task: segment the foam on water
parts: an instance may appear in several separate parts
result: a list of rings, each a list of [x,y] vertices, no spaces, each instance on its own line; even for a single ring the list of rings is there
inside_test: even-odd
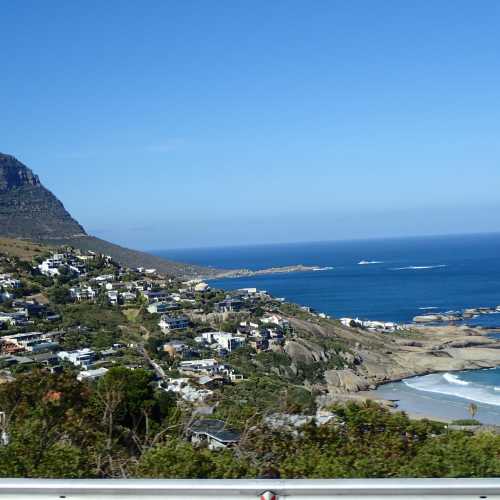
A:
[[[444,373],[443,378],[452,384],[463,385],[468,386],[469,382],[461,380],[459,377],[450,373]]]
[[[391,270],[423,270],[439,268],[447,267],[447,265],[445,264],[440,264],[438,265],[417,266],[414,265],[402,267],[394,268]]]
[[[434,374],[403,380],[404,384],[413,389],[420,391],[443,394],[481,403],[497,406],[500,406],[500,396],[498,393],[500,388],[473,382],[468,382],[463,380],[457,375],[448,373],[442,374]]]

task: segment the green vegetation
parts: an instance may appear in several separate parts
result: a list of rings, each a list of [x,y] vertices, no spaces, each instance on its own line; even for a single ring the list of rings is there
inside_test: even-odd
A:
[[[5,440],[0,441],[0,477],[109,478],[121,477],[212,478],[276,477],[291,478],[499,476],[500,472],[500,437],[484,428],[475,436],[477,405],[468,406],[471,419],[453,422],[466,428],[464,432],[425,420],[416,422],[371,403],[328,406],[331,386],[325,383],[326,370],[349,370],[357,376],[369,351],[387,352],[387,341],[383,335],[371,336],[366,330],[361,338],[337,323],[310,313],[293,304],[283,304],[267,296],[242,296],[243,310],[222,315],[213,307],[228,294],[220,289],[194,293],[192,284],[158,275],[126,269],[102,255],[77,256],[73,249],[63,248],[65,261],[53,277],[42,276],[36,266],[46,254],[40,248],[31,262],[0,254],[0,273],[11,273],[15,281],[5,281],[8,293],[0,308],[8,314],[2,322],[2,335],[44,331],[53,341],[40,356],[5,337],[0,344],[5,354],[0,363],[0,409]],[[241,435],[233,447],[217,451],[191,443],[189,430],[199,405],[211,407],[213,416]],[[159,291],[168,304],[176,303],[171,314],[189,316],[190,327],[162,333],[158,323],[161,315],[148,312],[149,291]],[[80,383],[82,367],[57,357],[57,350],[74,350],[91,347],[91,368],[108,368],[92,374],[100,379]],[[228,344],[198,336],[216,329],[239,334]],[[317,427],[314,418],[318,410],[330,412],[330,422]],[[205,360],[194,367],[181,366],[182,360]],[[22,319],[10,321],[19,308]],[[177,382],[176,393],[165,391]],[[112,301],[108,293],[111,288],[116,293]]]
[[[0,477],[59,477],[72,478],[89,477],[242,478],[273,474],[285,478],[426,477],[497,477],[500,473],[500,436],[487,433],[477,435],[447,430],[443,424],[427,421],[411,421],[402,413],[394,414],[374,404],[338,406],[332,409],[336,417],[327,424],[318,427],[311,422],[292,434],[267,427],[262,420],[263,414],[269,410],[258,393],[268,393],[267,405],[276,398],[284,404],[281,410],[286,410],[287,398],[279,398],[271,380],[254,380],[237,385],[228,399],[247,398],[243,409],[253,410],[239,417],[242,439],[238,448],[214,452],[202,447],[197,449],[184,439],[188,414],[177,407],[175,399],[165,392],[156,392],[148,371],[113,368],[99,382],[89,385],[77,382],[70,371],[56,376],[37,371],[18,376],[15,382],[0,386],[0,408],[7,413],[8,446],[0,446]],[[230,417],[230,408],[220,411]]]

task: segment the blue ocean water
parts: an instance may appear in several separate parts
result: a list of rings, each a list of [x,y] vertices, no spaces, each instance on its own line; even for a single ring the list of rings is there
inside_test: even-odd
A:
[[[182,261],[221,268],[247,268],[252,270],[298,264],[334,268],[326,271],[267,275],[249,278],[214,280],[212,285],[228,289],[255,286],[275,295],[337,317],[347,316],[390,321],[405,322],[424,312],[442,312],[472,307],[500,305],[500,234],[486,235],[449,236],[378,240],[309,243],[240,247],[161,251],[155,253],[161,256]],[[477,317],[472,323],[500,327],[500,314]],[[360,265],[363,260],[373,263]]]
[[[161,251],[153,252],[157,255],[185,262],[226,269],[245,268],[254,270],[298,264],[334,268],[329,270],[311,272],[267,275],[249,278],[215,280],[210,283],[214,286],[227,289],[256,287],[293,302],[310,306],[321,312],[337,317],[347,316],[401,322],[409,322],[415,315],[427,312],[442,312],[473,307],[500,305],[500,234],[328,242]],[[483,422],[500,424],[500,368],[484,370],[429,375],[383,386],[377,390],[381,397],[399,400],[400,408],[414,413],[452,419],[467,418],[467,406],[472,400],[477,403],[479,410],[477,418]],[[477,317],[469,323],[500,328],[500,313]],[[359,264],[362,260],[371,263]]]

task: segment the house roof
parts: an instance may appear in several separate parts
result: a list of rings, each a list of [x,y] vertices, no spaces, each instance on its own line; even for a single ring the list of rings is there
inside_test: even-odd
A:
[[[240,434],[231,430],[225,430],[225,422],[221,420],[211,419],[199,419],[192,424],[190,428],[191,432],[198,434],[204,434],[222,443],[231,443],[238,442],[240,438]]]

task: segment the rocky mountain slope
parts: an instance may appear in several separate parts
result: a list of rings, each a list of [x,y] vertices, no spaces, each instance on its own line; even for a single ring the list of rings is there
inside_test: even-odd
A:
[[[85,230],[67,211],[57,197],[42,185],[39,178],[32,170],[12,156],[0,153],[0,237],[17,238],[46,243],[50,245],[68,245],[85,250],[91,250],[111,256],[125,266],[154,268],[163,273],[178,276],[195,277],[199,276],[210,277],[219,273],[213,269],[170,261],[145,253],[125,248],[87,234]]]
[[[38,239],[82,236],[86,234],[82,226],[75,221],[65,209],[62,203],[48,190],[42,185],[38,177],[27,167],[12,156],[0,154],[0,232],[2,236]]]

